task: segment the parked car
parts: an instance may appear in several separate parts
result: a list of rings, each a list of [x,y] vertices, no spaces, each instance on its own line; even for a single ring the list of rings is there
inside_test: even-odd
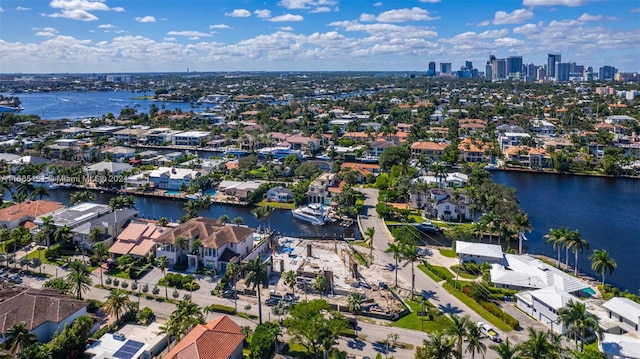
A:
[[[489,325],[483,322],[478,322],[477,325],[480,329],[482,333],[488,336],[491,340],[495,342],[499,342],[500,341],[499,334]]]
[[[237,298],[237,294],[235,290],[226,290],[222,293],[222,297],[225,298],[229,299],[233,299]]]
[[[280,301],[280,299],[276,298],[269,298],[265,300],[265,305],[269,306],[273,306],[277,305]]]
[[[9,282],[16,284],[21,284],[23,282],[22,278],[18,275],[16,275],[9,278]]]

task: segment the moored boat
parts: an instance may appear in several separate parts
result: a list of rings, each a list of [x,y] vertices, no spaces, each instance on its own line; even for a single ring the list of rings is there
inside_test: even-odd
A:
[[[292,210],[292,214],[294,218],[316,225],[324,225],[328,220],[328,212],[327,208],[319,204],[309,204],[309,205],[298,207]]]

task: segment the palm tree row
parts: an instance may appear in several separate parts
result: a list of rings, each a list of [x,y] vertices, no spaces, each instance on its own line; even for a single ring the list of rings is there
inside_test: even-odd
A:
[[[406,260],[405,265],[411,263],[412,277],[411,289],[412,297],[415,290],[415,262],[422,260],[423,256],[417,244],[417,240],[420,236],[416,232],[415,228],[407,226],[401,226],[392,230],[394,241],[390,243],[386,252],[392,253],[396,263],[394,268],[395,272],[395,285],[397,288],[397,274],[399,261]]]
[[[545,238],[547,238],[546,243],[553,245],[553,248],[557,250],[557,266],[560,267],[560,257],[561,249],[565,249],[565,265],[567,269],[569,268],[568,261],[569,256],[568,254],[569,250],[573,251],[575,256],[574,263],[574,275],[577,275],[578,261],[578,255],[589,248],[589,243],[581,237],[578,230],[571,230],[567,228],[551,228]],[[605,276],[607,273],[612,274],[617,267],[617,262],[610,256],[608,251],[604,249],[595,249],[589,257],[591,261],[591,268],[602,277],[602,284],[604,287],[605,281]]]

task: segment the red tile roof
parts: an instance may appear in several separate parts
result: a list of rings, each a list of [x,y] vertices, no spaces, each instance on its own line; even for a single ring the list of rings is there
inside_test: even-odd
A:
[[[61,203],[57,202],[42,200],[35,201],[26,201],[0,210],[0,221],[10,222],[24,217],[28,217],[34,219],[37,217],[47,213],[65,207]]]
[[[239,346],[241,347],[245,336],[241,332],[241,327],[225,315],[204,325],[198,325],[191,330],[172,350],[163,357],[167,359],[227,359]]]

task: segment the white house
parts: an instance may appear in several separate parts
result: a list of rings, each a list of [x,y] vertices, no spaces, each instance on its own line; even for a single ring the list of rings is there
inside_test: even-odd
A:
[[[144,133],[139,135],[139,142],[150,144],[157,144],[172,143],[173,137],[178,134],[182,133],[182,131],[171,130],[170,128],[156,128],[147,131]]]
[[[210,136],[209,132],[199,131],[188,131],[186,132],[178,133],[173,136],[172,141],[173,145],[178,146],[202,146],[209,140]]]
[[[433,175],[421,176],[413,180],[414,184],[416,182],[422,181],[428,184],[436,184],[441,187],[447,187],[451,188],[460,187],[465,187],[468,182],[468,175],[458,172],[452,173],[447,173],[446,177],[440,177]]]
[[[85,169],[87,173],[91,178],[95,178],[96,176],[101,175],[106,171],[113,175],[118,175],[125,171],[131,171],[134,167],[130,165],[125,163],[111,162],[104,161],[86,167]]]
[[[267,201],[271,201],[276,202],[285,203],[292,199],[293,199],[293,194],[291,190],[282,186],[277,186],[267,191]]]
[[[324,173],[319,176],[310,184],[308,189],[307,196],[309,203],[315,203],[326,204],[331,203],[332,193],[329,189],[336,185],[338,181],[336,174]]]
[[[577,302],[581,302],[578,298],[563,291],[555,286],[549,286],[538,290],[521,292],[516,294],[517,307],[532,317],[550,327],[553,332],[563,334],[568,330],[559,319],[558,321],[558,311],[567,305],[570,301]]]
[[[472,261],[481,264],[486,262],[491,263],[502,263],[504,258],[501,245],[472,242],[456,241],[455,245],[456,249],[456,253],[460,261]]]
[[[498,142],[503,150],[507,147],[512,146],[517,146],[521,144],[525,138],[527,139],[531,137],[530,135],[526,133],[510,132],[506,132],[498,138]]]
[[[379,158],[382,153],[386,148],[394,147],[397,145],[396,144],[390,141],[382,140],[378,141],[371,141],[368,143],[369,151],[369,155],[370,157]]]
[[[640,336],[640,304],[633,301],[625,297],[614,297],[602,305],[606,310],[609,319],[614,319],[618,321],[621,329],[627,332],[634,332]]]
[[[410,192],[410,202],[414,208],[423,208],[428,215],[432,217],[448,221],[457,219],[461,217],[465,219],[472,219],[473,214],[470,208],[472,201],[470,197],[463,191],[457,192],[452,189],[446,188],[436,188],[425,191],[414,191]]]
[[[531,123],[532,130],[537,134],[544,135],[550,135],[555,133],[556,127],[556,126],[549,122],[544,120],[532,120]]]
[[[254,230],[243,226],[226,225],[216,219],[201,217],[192,219],[172,230],[164,233],[154,240],[156,244],[156,258],[166,256],[172,266],[182,259],[181,257],[186,256],[188,267],[196,270],[200,264],[207,268],[212,268],[221,273],[225,271],[227,263],[238,262],[248,255],[253,250],[254,240]],[[174,245],[177,237],[187,238],[188,244],[185,248],[191,248],[193,241],[198,239],[202,245],[197,254]]]
[[[154,184],[156,188],[170,190],[179,190],[183,184],[187,186],[195,179],[201,176],[200,172],[184,168],[160,167],[158,169],[154,170],[149,173],[149,182]]]

